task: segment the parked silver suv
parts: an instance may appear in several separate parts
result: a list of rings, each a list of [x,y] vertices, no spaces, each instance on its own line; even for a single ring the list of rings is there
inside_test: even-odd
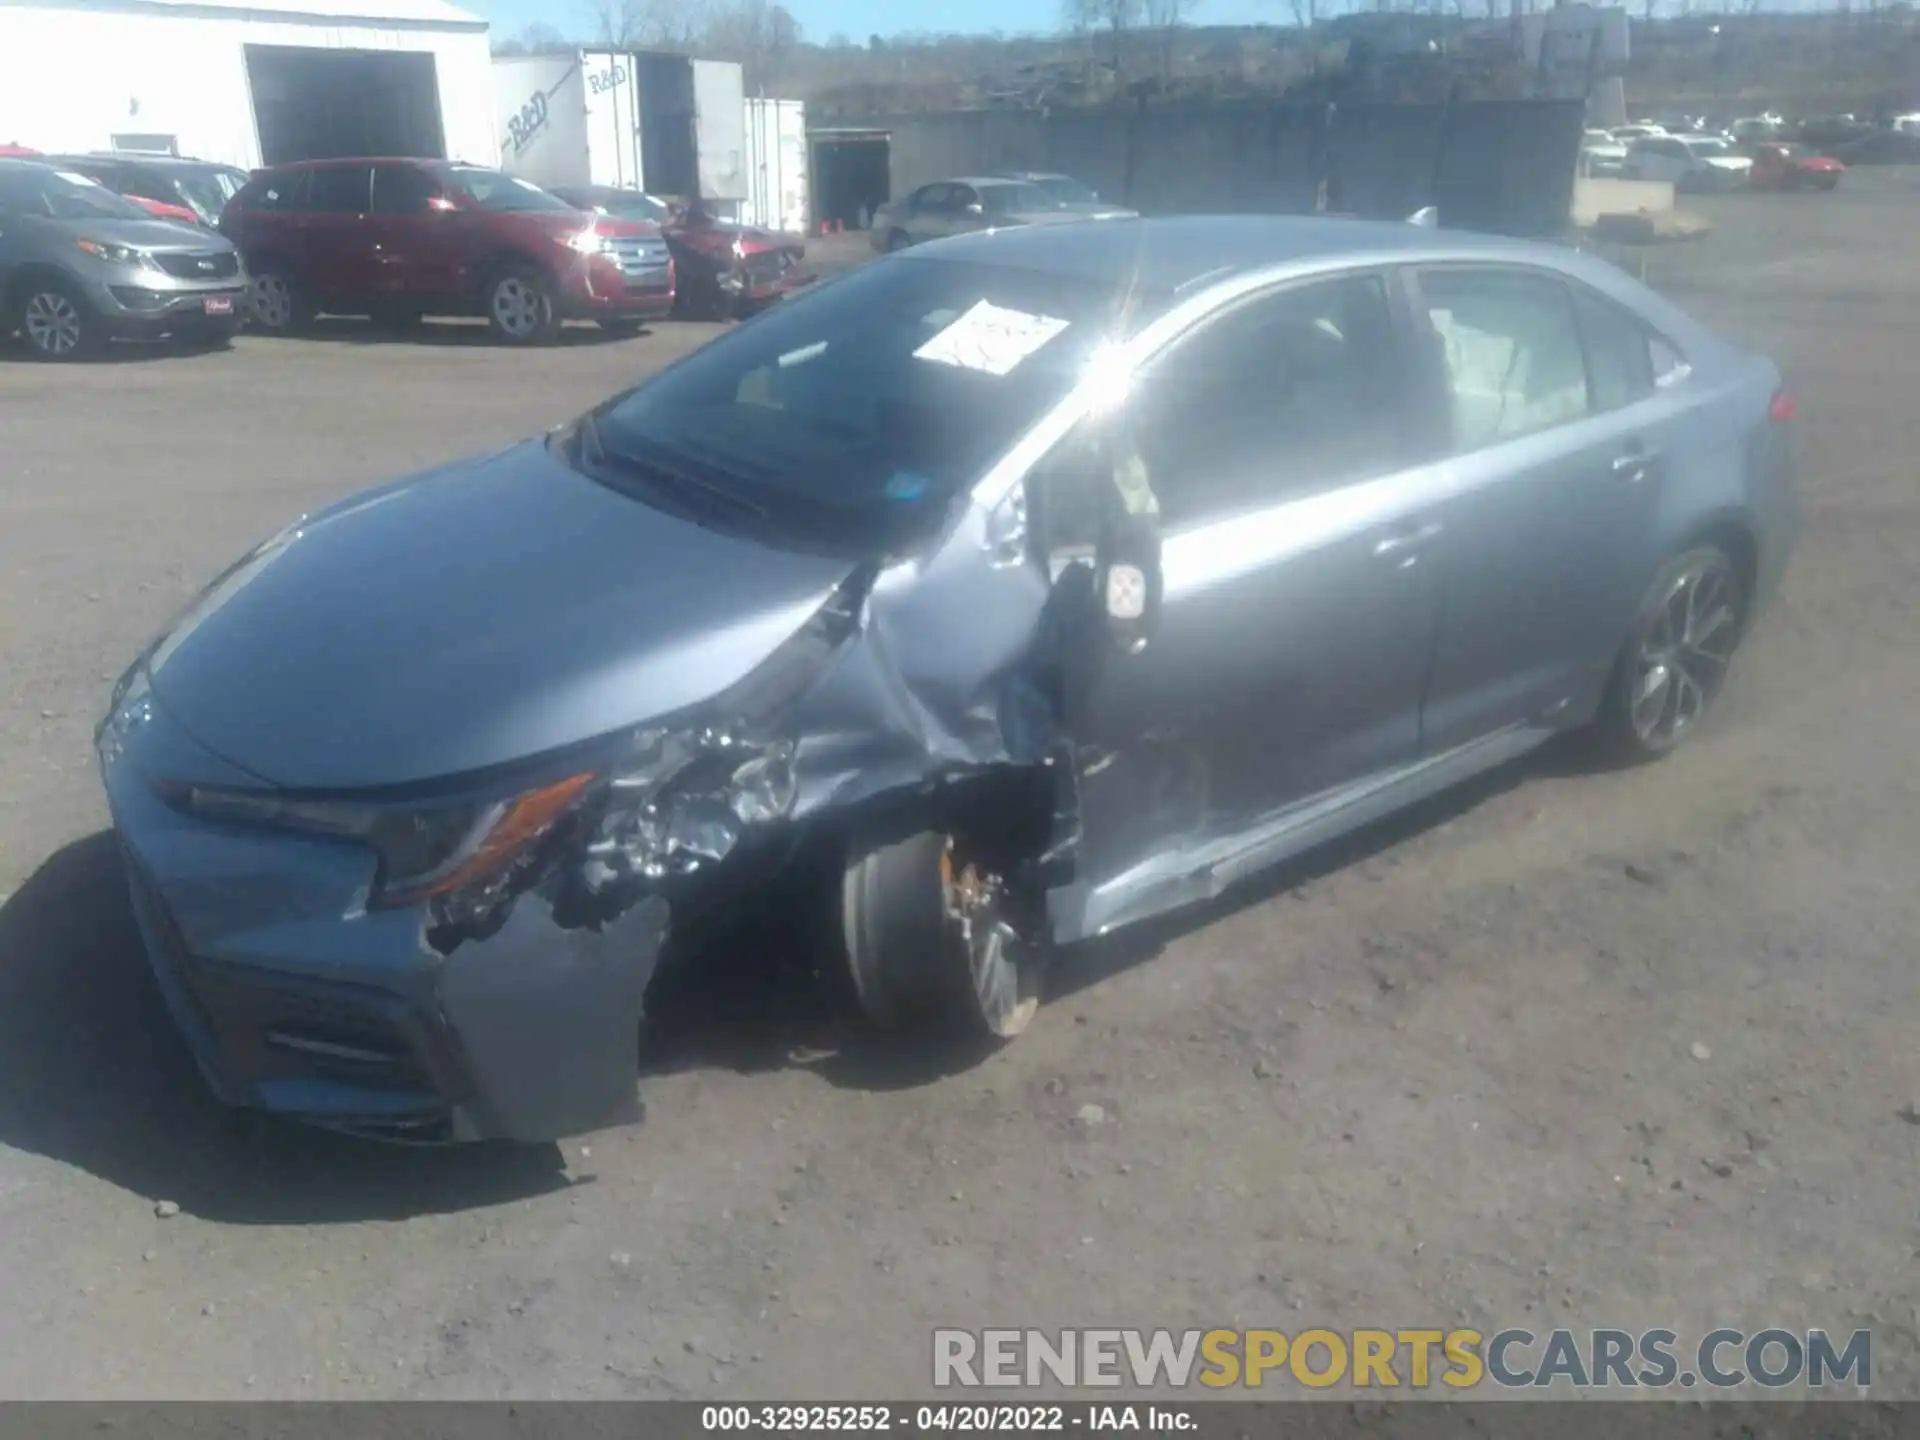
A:
[[[17,331],[33,356],[51,361],[81,358],[114,338],[161,338],[223,343],[242,320],[246,285],[237,251],[226,239],[204,230],[150,218],[144,210],[88,178],[34,161],[0,159],[0,336]]]

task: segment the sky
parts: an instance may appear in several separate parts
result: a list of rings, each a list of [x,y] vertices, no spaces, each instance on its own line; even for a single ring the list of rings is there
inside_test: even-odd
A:
[[[888,35],[908,31],[927,33],[1044,32],[1058,29],[1061,11],[1059,0],[785,0],[808,40],[822,42],[839,33],[863,43],[872,34]],[[466,8],[483,15],[491,24],[496,38],[510,38],[535,21],[551,25],[569,38],[595,39],[598,25],[592,0],[457,0]],[[1198,23],[1290,23],[1292,12],[1284,0],[1199,0],[1191,16]]]

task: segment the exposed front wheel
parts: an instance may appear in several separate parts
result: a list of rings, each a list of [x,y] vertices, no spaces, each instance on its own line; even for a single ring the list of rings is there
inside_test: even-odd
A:
[[[13,321],[31,355],[44,361],[61,362],[81,359],[97,351],[103,338],[98,323],[78,295],[61,280],[29,280],[18,293]]]
[[[1730,556],[1717,545],[1703,545],[1673,557],[1661,568],[1643,599],[1616,665],[1595,726],[1605,749],[1624,759],[1651,759],[1670,752],[1695,730],[1720,689],[1745,626],[1745,594],[1740,572]]]
[[[533,345],[548,342],[559,332],[559,321],[550,285],[544,276],[530,268],[515,268],[503,272],[489,283],[486,294],[486,311],[489,325],[497,338],[516,345]]]
[[[306,329],[314,319],[314,307],[297,283],[284,271],[270,267],[255,271],[249,283],[249,307],[251,319],[261,330],[274,334],[296,334]]]
[[[951,836],[929,831],[890,841],[855,841],[842,876],[840,916],[848,977],[858,1005],[868,1020],[888,1030],[939,1024],[976,1039],[1008,1040],[1023,1032],[1036,1012],[1046,953],[1045,943],[1021,936],[1010,918],[1006,885]]]
[[[911,237],[904,230],[896,228],[889,232],[886,243],[886,248],[888,252],[898,251],[908,247],[911,243]]]

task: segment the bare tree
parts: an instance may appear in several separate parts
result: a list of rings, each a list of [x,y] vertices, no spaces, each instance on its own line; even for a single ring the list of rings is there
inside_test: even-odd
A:
[[[1178,29],[1198,5],[1199,0],[1144,0],[1146,23],[1155,32],[1162,82],[1171,80]]]
[[[800,26],[790,11],[774,0],[715,0],[696,48],[702,53],[742,64],[746,86],[751,93],[772,83],[801,40]]]
[[[1069,29],[1080,36],[1103,30],[1109,37],[1112,61],[1116,75],[1124,74],[1126,37],[1136,26],[1141,16],[1144,0],[1064,0],[1063,16]]]
[[[608,46],[687,51],[695,49],[709,25],[709,8],[706,0],[594,0],[594,8],[599,24],[599,39]]]
[[[1311,32],[1318,21],[1318,0],[1288,0],[1296,25],[1304,32]]]

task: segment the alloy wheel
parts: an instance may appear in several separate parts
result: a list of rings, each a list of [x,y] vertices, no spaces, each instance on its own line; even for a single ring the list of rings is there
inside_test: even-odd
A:
[[[29,342],[38,352],[51,357],[64,357],[73,354],[81,346],[84,321],[76,305],[64,295],[50,290],[29,296],[23,311],[22,327]]]
[[[967,954],[969,978],[979,1026],[998,1039],[1011,1039],[1024,1031],[1038,1009],[1037,958],[1007,918],[1004,882],[973,861],[956,862],[952,840],[948,839],[939,861],[943,908]]]
[[[1637,738],[1651,750],[1669,750],[1702,715],[1721,684],[1739,636],[1739,581],[1721,557],[1708,553],[1674,576],[1637,651],[1630,700],[1630,720]]]
[[[265,275],[253,280],[251,296],[254,314],[261,324],[270,329],[282,329],[290,324],[293,311],[293,298],[287,282],[278,275]]]
[[[492,290],[491,307],[493,317],[503,332],[514,339],[530,338],[540,327],[543,306],[542,298],[532,285],[518,276],[508,276],[497,282]]]

